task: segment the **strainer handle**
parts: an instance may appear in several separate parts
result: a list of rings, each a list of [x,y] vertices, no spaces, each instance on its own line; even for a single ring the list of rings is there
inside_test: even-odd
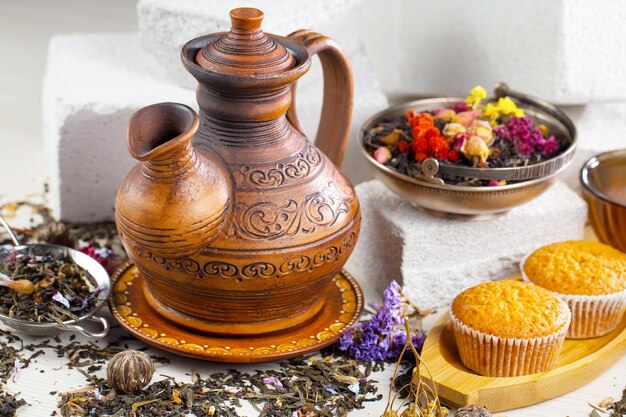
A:
[[[20,246],[20,243],[17,237],[11,228],[6,220],[0,215],[0,223],[4,228],[13,242],[15,246]]]
[[[107,319],[103,317],[99,316],[89,316],[80,321],[89,321],[94,322],[102,326],[102,330],[98,332],[92,332],[79,325],[71,325],[59,326],[60,330],[77,332],[88,338],[101,339],[107,336],[110,330],[110,326]]]

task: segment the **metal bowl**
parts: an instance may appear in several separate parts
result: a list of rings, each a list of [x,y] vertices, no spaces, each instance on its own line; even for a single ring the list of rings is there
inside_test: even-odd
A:
[[[574,155],[576,147],[576,130],[571,120],[558,108],[550,103],[509,90],[503,83],[495,88],[495,98],[510,96],[523,111],[537,123],[545,124],[551,132],[563,139],[567,144],[566,149],[555,157],[541,163],[522,167],[500,168],[478,168],[454,166],[440,163],[434,159],[427,159],[422,165],[422,176],[416,178],[402,174],[378,162],[368,153],[364,140],[367,131],[385,119],[397,117],[411,108],[419,112],[448,106],[462,100],[461,98],[439,98],[419,100],[397,105],[375,115],[367,121],[361,129],[359,139],[360,147],[376,177],[395,193],[415,206],[440,216],[474,218],[480,219],[493,217],[532,200],[544,192],[557,178],[570,163]],[[435,175],[441,173],[484,179],[517,181],[503,186],[463,186],[447,184]]]
[[[79,267],[85,270],[90,283],[98,292],[96,303],[91,309],[75,320],[68,320],[61,323],[47,322],[40,323],[27,321],[0,314],[0,322],[20,332],[34,336],[50,336],[62,331],[77,332],[87,337],[99,339],[107,336],[110,328],[107,318],[95,315],[104,305],[108,298],[110,291],[110,278],[108,273],[101,264],[86,254],[76,250],[62,246],[46,244],[35,244],[21,245],[6,221],[0,215],[0,225],[4,227],[15,245],[0,245],[0,262],[3,262],[15,256],[23,255],[29,257],[51,255],[56,256],[60,255],[67,256]],[[91,322],[90,328],[86,328],[83,324]]]
[[[626,253],[626,149],[603,153],[593,157],[587,161],[581,169],[580,178],[583,188],[583,195],[589,206],[589,217],[595,232],[600,240]]]

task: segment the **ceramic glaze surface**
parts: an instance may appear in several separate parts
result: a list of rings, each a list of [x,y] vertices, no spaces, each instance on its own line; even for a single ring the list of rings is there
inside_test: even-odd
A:
[[[144,296],[159,314],[181,325],[207,333],[252,335],[284,330],[311,320],[324,306],[332,278],[340,271],[356,244],[360,223],[359,204],[351,184],[339,170],[349,129],[352,106],[352,79],[349,64],[335,43],[322,35],[301,30],[285,38],[264,34],[260,27],[263,12],[248,8],[231,11],[231,32],[204,36],[186,43],[181,54],[186,69],[198,80],[199,118],[187,107],[170,103],[158,104],[141,110],[132,118],[129,128],[129,150],[140,163],[128,176],[117,195],[116,221],[129,256],[144,276]],[[308,70],[312,54],[318,54],[324,68],[325,90],[320,128],[315,146],[304,136],[297,120],[294,101],[295,83]]]

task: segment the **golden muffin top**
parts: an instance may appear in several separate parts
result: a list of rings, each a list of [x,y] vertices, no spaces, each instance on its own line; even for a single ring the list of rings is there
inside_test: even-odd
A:
[[[534,338],[553,334],[569,324],[570,313],[566,304],[557,297],[554,293],[535,285],[519,281],[506,280],[481,283],[462,292],[454,299],[451,309],[454,316],[463,323],[475,330],[501,337],[524,338]]]
[[[525,274],[530,281],[549,290],[562,294],[571,295],[601,295],[617,293],[626,290],[626,255],[613,247],[594,241],[567,241],[552,244],[542,247],[529,256],[523,266]]]

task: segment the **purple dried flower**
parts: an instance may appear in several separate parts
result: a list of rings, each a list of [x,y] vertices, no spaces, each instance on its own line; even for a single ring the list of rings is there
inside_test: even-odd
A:
[[[514,145],[521,154],[529,156],[538,151],[547,157],[558,150],[559,145],[553,136],[546,140],[540,130],[533,128],[532,120],[528,117],[512,117],[505,125],[496,127],[494,131],[497,135],[507,139]]]
[[[324,386],[324,390],[333,395],[337,395],[338,393],[339,392],[332,388],[331,384],[327,384],[325,385]]]
[[[397,358],[406,342],[406,334],[403,324],[406,314],[403,308],[402,294],[400,286],[393,280],[383,294],[384,304],[369,320],[360,322],[352,329],[345,331],[339,339],[339,348],[355,359],[366,361],[393,359]],[[421,349],[424,337],[420,334],[410,336],[416,341],[416,348]]]
[[[559,144],[556,140],[554,136],[550,136],[550,138],[544,142],[544,143],[539,149],[542,154],[546,156],[549,156],[555,153],[559,148]]]
[[[52,297],[52,299],[62,304],[67,308],[70,309],[70,304],[66,297],[63,296],[60,292],[56,292]]]
[[[394,326],[400,324],[403,318],[400,315],[400,308],[396,309],[391,309],[386,306],[377,311],[371,318],[369,322],[370,326],[380,333],[383,334],[390,334],[393,330]]]
[[[21,368],[20,360],[17,358],[15,358],[14,361],[14,366],[11,373],[11,381],[15,383],[17,379],[20,374]]]
[[[402,300],[401,289],[398,283],[394,279],[385,290],[383,294],[383,300],[384,306],[391,310],[395,312],[401,309],[402,305]]]
[[[353,344],[352,334],[354,329],[352,328],[343,332],[339,339],[339,346],[340,350],[345,351],[349,349]]]
[[[466,111],[467,109],[467,105],[465,101],[461,101],[456,103],[450,108],[453,110],[457,113]]]
[[[271,387],[282,388],[283,386],[283,384],[275,377],[263,377],[262,380],[264,384]]]

